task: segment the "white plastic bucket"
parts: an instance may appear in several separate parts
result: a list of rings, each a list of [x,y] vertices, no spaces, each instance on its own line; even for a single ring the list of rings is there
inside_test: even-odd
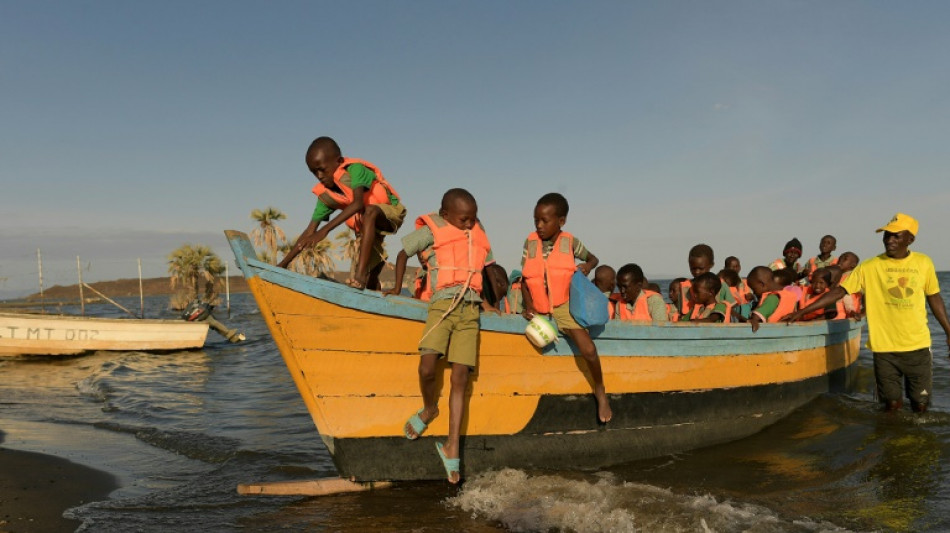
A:
[[[557,337],[557,331],[553,324],[546,318],[540,315],[535,315],[528,324],[526,328],[525,333],[532,344],[539,348],[543,348],[555,341]]]

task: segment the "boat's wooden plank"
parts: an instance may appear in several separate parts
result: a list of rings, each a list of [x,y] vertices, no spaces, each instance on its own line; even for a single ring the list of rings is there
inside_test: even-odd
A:
[[[315,480],[268,482],[238,484],[237,493],[244,495],[306,496],[320,496],[374,490],[391,487],[394,483],[387,481],[356,482],[340,478],[327,478]]]

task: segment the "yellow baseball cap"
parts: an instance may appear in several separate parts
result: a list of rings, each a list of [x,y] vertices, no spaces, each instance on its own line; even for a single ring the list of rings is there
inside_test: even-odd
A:
[[[876,232],[880,232],[885,231],[895,233],[906,230],[916,237],[919,226],[918,221],[912,217],[903,213],[896,213],[893,217],[886,225],[876,230]]]

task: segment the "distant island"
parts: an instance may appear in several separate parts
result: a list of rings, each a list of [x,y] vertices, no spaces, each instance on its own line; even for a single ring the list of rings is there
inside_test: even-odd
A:
[[[139,280],[135,278],[89,283],[87,284],[110,298],[133,297],[139,296]],[[170,277],[142,278],[142,291],[145,296],[173,295],[178,289],[172,289]],[[79,301],[79,288],[77,284],[63,286],[57,285],[44,289],[43,298],[48,301]],[[243,276],[229,276],[229,290],[233,294],[250,292]],[[393,285],[393,268],[385,268],[380,277],[385,287]],[[336,271],[331,278],[341,283],[349,277],[349,271]],[[410,268],[406,275],[404,285],[410,286],[416,270]],[[31,302],[41,299],[38,292],[17,300]],[[218,281],[220,294],[224,294],[224,282],[223,278]],[[85,298],[95,298],[96,295],[87,289],[84,293]]]
[[[93,288],[111,298],[122,297],[139,296],[139,280],[135,278],[87,283]],[[174,294],[177,290],[171,288],[171,278],[167,277],[142,278],[142,292],[145,296],[168,295]],[[79,288],[78,284],[64,286],[57,285],[44,289],[43,298],[47,300],[79,300]],[[250,291],[243,276],[229,276],[230,293],[245,293]],[[35,301],[41,299],[38,292],[22,298],[28,301]],[[95,297],[94,293],[86,289],[83,295],[88,298]],[[220,284],[223,288],[223,279]]]

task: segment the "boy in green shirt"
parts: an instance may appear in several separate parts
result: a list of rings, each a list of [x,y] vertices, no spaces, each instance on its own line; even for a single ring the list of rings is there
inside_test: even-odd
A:
[[[301,251],[326,239],[331,230],[344,223],[356,233],[360,242],[354,278],[346,282],[352,287],[379,290],[379,274],[384,264],[383,238],[397,232],[405,218],[406,210],[398,195],[376,166],[364,160],[343,157],[337,144],[331,137],[320,137],[312,142],[306,153],[305,162],[319,182],[312,190],[318,198],[311,221],[288,253],[277,266],[286,268]],[[340,210],[339,214],[331,220],[330,215],[336,210]]]

